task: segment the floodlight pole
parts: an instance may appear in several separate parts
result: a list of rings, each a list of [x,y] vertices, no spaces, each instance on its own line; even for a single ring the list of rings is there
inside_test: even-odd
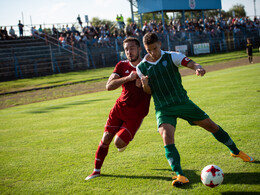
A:
[[[131,0],[129,0],[131,9],[132,23],[134,23],[134,19],[133,8],[133,1]]]
[[[162,21],[164,33],[166,33],[165,22],[164,17],[164,13],[162,9],[161,13],[162,17]]]
[[[256,5],[255,4],[256,0],[254,0],[254,14],[256,18]]]

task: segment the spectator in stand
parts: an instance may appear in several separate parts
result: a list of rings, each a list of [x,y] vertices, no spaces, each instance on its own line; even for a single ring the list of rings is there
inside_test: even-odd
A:
[[[79,25],[80,23],[81,29],[82,27],[82,23],[80,15],[79,16],[79,13],[77,18]]]
[[[19,36],[22,37],[23,35],[23,29],[24,25],[22,24],[20,20],[19,21],[18,25],[19,31]]]
[[[95,36],[94,37],[91,42],[91,46],[92,45],[96,47],[98,47],[98,42],[99,40],[97,35]]]
[[[69,34],[70,34],[71,30],[69,26],[67,24],[66,27],[66,33]]]
[[[4,27],[4,29],[2,31],[5,41],[6,40],[10,39],[9,38],[6,27]]]
[[[66,47],[71,44],[71,35],[68,33],[66,33],[65,41],[66,45]]]
[[[33,38],[37,38],[39,34],[38,31],[37,31],[35,26],[34,26],[32,27],[31,28],[31,35]]]
[[[78,32],[76,32],[74,37],[75,39],[75,47],[79,48],[80,47],[81,37]]]
[[[65,42],[64,34],[61,33],[59,38],[59,42],[63,48],[66,48],[66,40]]]
[[[39,35],[43,34],[42,24],[41,26],[40,24],[38,31]]]
[[[98,42],[99,46],[104,47],[104,37],[105,36],[101,35],[98,40]]]
[[[56,25],[53,25],[52,30],[52,34],[56,37],[60,36],[59,35],[59,33],[56,27],[54,26]]]
[[[72,25],[71,30],[71,31],[73,34],[73,36],[76,32],[77,31],[74,25]]]
[[[3,30],[1,26],[0,28],[0,39],[3,40],[4,38]]]
[[[63,24],[61,31],[64,35],[66,32],[66,30]]]
[[[112,48],[113,47],[111,43],[110,39],[108,35],[107,34],[104,38],[104,45],[109,48],[111,47]]]
[[[17,34],[16,36],[15,31],[11,25],[11,27],[9,31],[10,36],[12,39],[16,39],[17,38]]]

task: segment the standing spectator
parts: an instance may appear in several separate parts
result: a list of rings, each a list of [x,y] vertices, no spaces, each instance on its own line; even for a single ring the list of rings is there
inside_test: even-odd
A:
[[[252,44],[250,39],[248,37],[247,39],[246,52],[247,52],[249,63],[253,63],[253,44]]]
[[[80,23],[81,29],[82,27],[82,22],[79,14],[77,18],[79,25]]]
[[[40,25],[38,31],[38,32],[40,35],[44,33],[43,32],[42,25]]]
[[[20,20],[19,21],[18,25],[19,31],[19,36],[22,37],[23,35],[23,29],[24,25],[22,24]]]
[[[11,27],[9,31],[9,35],[10,33],[11,38],[16,39],[17,38],[17,34],[16,36],[15,31],[11,25]]]

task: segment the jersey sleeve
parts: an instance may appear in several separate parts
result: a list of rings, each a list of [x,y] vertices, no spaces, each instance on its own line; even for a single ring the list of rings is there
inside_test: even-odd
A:
[[[179,52],[170,52],[171,54],[172,60],[174,64],[178,67],[183,66],[187,66],[187,64],[192,60],[190,59],[183,54]]]
[[[113,73],[118,75],[118,76],[122,77],[122,68],[121,67],[122,63],[120,62],[118,62],[115,67]]]
[[[139,64],[136,68],[136,71],[139,77],[141,78],[143,75],[139,68]]]

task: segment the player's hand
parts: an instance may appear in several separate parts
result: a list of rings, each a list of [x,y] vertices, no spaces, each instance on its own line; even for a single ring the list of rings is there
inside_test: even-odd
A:
[[[133,81],[138,78],[138,76],[136,72],[137,71],[132,71],[128,76],[129,81]]]
[[[149,84],[148,85],[149,79],[149,77],[147,76],[143,76],[142,75],[141,80],[143,86],[148,86]]]
[[[140,78],[137,78],[136,81],[136,86],[140,88],[142,88],[142,84]]]
[[[206,71],[205,69],[201,67],[201,68],[196,69],[196,75],[199,76],[205,76],[203,75],[207,72]]]

